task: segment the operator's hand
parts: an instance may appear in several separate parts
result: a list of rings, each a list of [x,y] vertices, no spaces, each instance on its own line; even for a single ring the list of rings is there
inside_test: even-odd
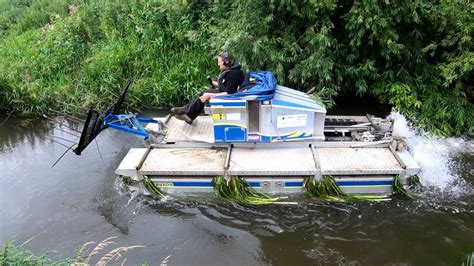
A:
[[[211,97],[212,99],[212,95],[214,94],[210,93],[204,93],[203,95],[199,97],[200,101],[204,103],[205,102],[207,102]]]
[[[212,80],[212,86],[214,87],[218,87],[218,82],[214,80]]]

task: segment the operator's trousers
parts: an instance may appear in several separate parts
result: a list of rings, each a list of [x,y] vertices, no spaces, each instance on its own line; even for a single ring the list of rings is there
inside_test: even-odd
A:
[[[221,92],[217,89],[207,89],[198,94],[193,101],[189,103],[186,107],[186,114],[193,120],[195,120],[198,115],[202,112],[204,108],[206,103],[200,102],[202,101],[198,98],[201,96],[205,93],[217,93]]]

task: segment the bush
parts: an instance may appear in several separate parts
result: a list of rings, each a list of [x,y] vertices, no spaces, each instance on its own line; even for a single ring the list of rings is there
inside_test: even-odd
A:
[[[0,67],[2,90],[0,107],[35,113],[45,112],[50,105],[58,100],[87,107],[105,108],[114,98],[126,81],[132,77],[135,82],[126,103],[133,108],[144,106],[166,107],[184,103],[206,84],[205,76],[218,74],[214,56],[220,50],[231,50],[244,65],[252,65],[252,69],[270,70],[274,72],[280,84],[303,90],[316,87],[316,94],[322,98],[329,107],[334,105],[334,97],[340,92],[348,92],[360,95],[371,94],[407,115],[419,126],[439,135],[456,135],[474,131],[474,96],[473,81],[474,55],[472,38],[474,26],[474,3],[464,0],[434,2],[401,0],[396,2],[364,1],[262,1],[208,2],[192,1],[179,3],[162,1],[154,2],[142,0],[122,1],[48,1],[0,0]],[[75,5],[74,11],[67,11],[70,3]]]

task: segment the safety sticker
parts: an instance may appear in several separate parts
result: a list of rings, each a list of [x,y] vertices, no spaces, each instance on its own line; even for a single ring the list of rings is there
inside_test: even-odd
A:
[[[282,115],[277,117],[277,128],[281,128],[300,127],[305,127],[307,124],[307,115],[305,114],[299,114],[295,115]]]
[[[216,114],[216,113],[212,115],[214,121],[215,120],[226,120],[226,114]]]
[[[241,119],[241,114],[239,113],[227,113],[227,120],[234,121],[242,120]]]

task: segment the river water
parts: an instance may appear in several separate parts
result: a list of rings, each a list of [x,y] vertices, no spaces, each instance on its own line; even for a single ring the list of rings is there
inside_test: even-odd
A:
[[[273,206],[243,207],[218,198],[211,194],[202,196],[173,196],[161,203],[126,188],[113,172],[130,147],[144,147],[147,143],[131,135],[106,129],[81,157],[68,152],[55,167],[50,167],[67,149],[51,139],[70,145],[67,141],[56,138],[73,139],[78,129],[74,123],[68,123],[69,127],[55,125],[47,120],[10,117],[0,127],[0,241],[2,245],[9,240],[39,254],[48,252],[48,257],[74,256],[76,246],[85,245],[84,256],[87,257],[98,243],[109,240],[89,261],[93,264],[118,247],[127,247],[115,264],[134,265],[147,260],[152,266],[161,263],[171,265],[261,265],[356,264],[369,265],[402,264],[418,265],[461,264],[474,250],[474,142],[466,138],[439,139],[426,136],[409,128],[403,115],[391,114],[396,120],[396,133],[407,137],[412,154],[422,168],[420,176],[424,188],[414,193],[418,196],[414,202],[397,199],[381,203],[330,203],[320,202],[303,194],[291,196],[291,200],[300,203],[295,206]],[[0,117],[0,124],[7,116],[3,113]]]

